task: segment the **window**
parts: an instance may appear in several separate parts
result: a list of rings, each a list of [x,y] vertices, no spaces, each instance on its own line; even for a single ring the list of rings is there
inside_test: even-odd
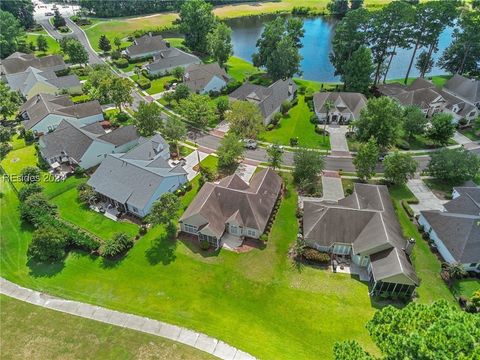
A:
[[[255,237],[256,235],[256,231],[251,229],[247,229],[246,231],[246,235],[250,237]]]
[[[477,263],[471,263],[469,266],[473,268],[477,266]]]
[[[192,225],[187,224],[183,224],[184,230],[185,232],[195,234],[197,233],[197,227]]]

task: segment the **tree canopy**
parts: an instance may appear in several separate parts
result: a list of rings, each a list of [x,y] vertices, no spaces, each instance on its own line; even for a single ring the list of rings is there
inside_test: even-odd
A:
[[[168,225],[173,222],[178,217],[178,213],[180,209],[180,202],[177,196],[173,193],[167,192],[162,195],[153,205],[149,215],[146,219],[154,225]]]
[[[453,122],[453,115],[446,113],[437,113],[431,118],[430,122],[430,126],[427,130],[427,137],[435,143],[439,145],[444,146],[448,144],[450,139],[454,134],[455,130],[455,126]]]
[[[427,169],[430,175],[449,184],[456,185],[460,185],[465,182],[474,178],[480,170],[480,158],[475,154],[463,149],[452,149],[445,148],[432,153],[430,162]]]
[[[22,100],[18,92],[10,90],[6,83],[0,80],[0,114],[5,121],[9,117],[14,115],[17,113],[18,109],[22,102]]]
[[[403,115],[403,128],[404,132],[408,139],[412,139],[416,135],[422,135],[425,133],[428,120],[423,112],[416,106],[408,106],[404,108]]]
[[[222,66],[226,63],[229,58],[233,53],[233,46],[231,40],[231,35],[232,29],[222,22],[219,22],[213,30],[212,32],[207,35],[208,53]]]
[[[233,171],[236,167],[239,160],[243,157],[244,147],[239,136],[232,132],[228,132],[221,141],[219,146],[217,150],[218,158],[218,167],[223,171],[228,173]]]
[[[414,158],[410,154],[406,153],[401,153],[397,151],[392,154],[387,155],[383,161],[384,171],[384,176],[386,180],[394,184],[401,185],[405,184],[409,178],[413,177],[417,169],[418,165]]]
[[[294,164],[293,177],[296,184],[303,190],[309,192],[315,192],[322,171],[324,167],[324,160],[320,153],[310,149],[302,148],[294,152]]]
[[[181,7],[179,12],[180,20],[180,30],[185,36],[185,43],[192,51],[196,51],[206,53],[208,49],[207,36],[214,29],[215,23],[215,17],[212,11],[213,7],[210,3],[208,3],[203,0],[187,0]]]
[[[215,105],[210,99],[208,95],[191,94],[188,98],[180,100],[177,110],[182,116],[188,120],[191,124],[200,129],[205,129],[208,125],[210,123],[216,120],[217,117]]]
[[[258,107],[253,103],[246,101],[234,101],[231,106],[231,111],[226,114],[226,119],[229,124],[230,130],[242,138],[247,138],[256,139],[262,128],[262,124],[263,118]]]
[[[167,120],[162,132],[164,136],[175,144],[178,156],[179,154],[178,142],[184,140],[187,134],[187,130],[185,125],[183,121],[177,116],[170,116]]]
[[[275,80],[288,78],[300,73],[300,63],[302,59],[299,51],[304,33],[301,20],[297,18],[292,18],[286,19],[282,17],[277,17],[276,19],[266,24],[265,28],[260,38],[257,42],[257,52],[253,56],[253,62],[256,67],[265,67],[269,75]]]
[[[360,118],[353,124],[356,128],[356,133],[359,140],[364,142],[373,137],[381,148],[385,149],[394,144],[399,136],[399,132],[402,118],[402,110],[397,102],[388,97],[380,97],[378,98],[372,98],[368,100],[366,107],[361,110]]]
[[[25,29],[30,29],[35,25],[35,21],[33,16],[34,10],[34,6],[31,0],[18,0],[10,1],[0,1],[0,9],[7,12],[11,13],[20,23]],[[3,32],[3,26],[2,29]]]
[[[372,74],[374,70],[371,53],[370,49],[364,46],[362,46],[353,52],[351,58],[346,62],[344,74],[342,75],[342,79],[347,90],[354,92],[367,93],[370,87]]]
[[[24,35],[24,31],[20,23],[11,13],[6,11],[0,10],[0,56],[1,59],[7,57],[13,53],[18,50],[20,40]],[[2,3],[10,3],[10,1],[2,1]]]
[[[162,123],[161,112],[159,106],[153,102],[151,103],[145,103],[143,100],[139,105],[137,110],[134,115],[135,123],[138,131],[142,136],[149,137],[153,135],[162,127]]]
[[[89,57],[88,53],[81,42],[74,38],[69,37],[65,37],[60,40],[60,46],[62,50],[69,58],[69,62],[73,64],[84,64],[88,63]]]
[[[374,176],[376,172],[376,166],[378,161],[379,155],[379,149],[377,145],[376,140],[372,137],[365,143],[360,145],[359,150],[356,156],[353,161],[355,167],[359,178],[363,180],[368,180]]]

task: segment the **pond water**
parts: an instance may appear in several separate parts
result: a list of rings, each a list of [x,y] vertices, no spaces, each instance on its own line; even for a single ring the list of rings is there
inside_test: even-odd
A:
[[[322,17],[304,18],[304,23],[305,35],[303,39],[303,47],[301,50],[302,59],[301,68],[304,79],[326,82],[330,82],[339,81],[339,78],[334,76],[334,69],[329,60],[329,54],[331,51],[331,40],[334,34],[336,21],[327,19]],[[228,22],[232,29],[232,39],[234,55],[239,57],[248,61],[252,61],[252,54],[256,52],[256,42],[261,35],[266,21],[269,21],[264,18],[252,17],[254,18],[241,18],[229,20]],[[399,49],[392,62],[391,68],[388,75],[388,79],[397,79],[405,76],[413,49]],[[438,49],[434,56],[435,62],[439,59],[445,48],[451,43],[453,28],[448,28],[441,34]],[[443,74],[446,72],[435,65],[431,72],[426,75],[438,75]],[[418,76],[417,69],[413,66],[411,72],[411,77]],[[417,50],[417,55],[421,52]]]

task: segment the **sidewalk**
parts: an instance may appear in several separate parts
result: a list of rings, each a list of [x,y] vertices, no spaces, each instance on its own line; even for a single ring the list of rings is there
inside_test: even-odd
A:
[[[228,360],[254,360],[254,357],[217,339],[208,336],[191,330],[159,321],[131,314],[124,313],[88,304],[75,301],[66,300],[22,287],[0,277],[0,293],[7,296],[39,306],[85,318],[150,334],[182,343],[203,351],[208,353],[218,358]]]

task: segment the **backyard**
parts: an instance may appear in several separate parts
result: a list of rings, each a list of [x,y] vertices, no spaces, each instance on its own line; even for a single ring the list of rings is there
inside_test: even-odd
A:
[[[197,359],[201,360],[215,358],[208,354],[184,345],[155,336],[70,315],[36,306],[4,296],[0,296],[0,320],[2,324],[2,333],[0,344],[3,358],[14,359],[63,359],[67,358],[84,359],[88,358],[107,359],[157,359],[166,360]]]
[[[26,33],[25,39],[27,43],[33,43],[36,47],[37,43],[37,40],[38,36],[43,35],[47,42],[48,46],[48,48],[46,52],[41,52],[43,51],[37,50],[33,53],[38,56],[44,56],[50,54],[60,54],[61,52],[59,43],[53,38],[50,36],[48,34],[45,30],[40,30],[42,31],[30,32]]]
[[[291,109],[288,114],[281,119],[277,127],[269,131],[262,131],[258,139],[272,143],[276,142],[283,145],[290,145],[290,138],[298,138],[299,140],[298,146],[321,149],[325,150],[330,149],[330,145],[329,138],[321,135],[315,132],[315,125],[310,122],[310,119],[313,114],[308,107],[303,96],[299,95],[298,100],[298,104]]]

